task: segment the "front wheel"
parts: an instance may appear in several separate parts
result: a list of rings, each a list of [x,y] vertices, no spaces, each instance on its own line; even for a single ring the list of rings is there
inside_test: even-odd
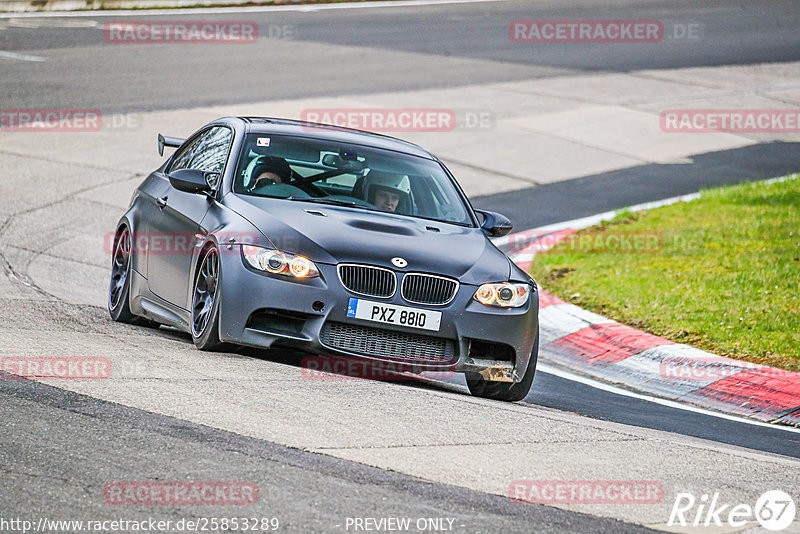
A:
[[[201,350],[211,351],[223,349],[226,345],[219,340],[219,308],[220,264],[218,251],[213,245],[203,250],[195,277],[193,288],[192,313],[192,338],[197,348]]]
[[[491,381],[485,380],[479,373],[466,373],[466,378],[468,387],[472,395],[479,397],[508,402],[520,401],[526,397],[531,389],[538,357],[539,335],[537,330],[537,334],[531,354],[529,364],[521,381],[513,383]]]

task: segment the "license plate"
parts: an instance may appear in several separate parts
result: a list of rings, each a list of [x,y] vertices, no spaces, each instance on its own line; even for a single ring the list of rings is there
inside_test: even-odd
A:
[[[350,297],[347,312],[348,317],[387,324],[427,330],[436,331],[440,330],[441,312],[414,308],[353,298]]]

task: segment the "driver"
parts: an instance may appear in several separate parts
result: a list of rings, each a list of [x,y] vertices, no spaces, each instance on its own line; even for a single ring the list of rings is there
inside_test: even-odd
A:
[[[382,171],[371,170],[364,179],[364,191],[366,200],[382,210],[392,212],[397,212],[398,206],[403,205],[408,206],[411,188],[408,176],[400,174],[395,174]]]
[[[291,169],[288,163],[283,158],[272,156],[262,156],[252,170],[249,189],[252,190],[265,185],[272,184],[289,183],[291,175]]]

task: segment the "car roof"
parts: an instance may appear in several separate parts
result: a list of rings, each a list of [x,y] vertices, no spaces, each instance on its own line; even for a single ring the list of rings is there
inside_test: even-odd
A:
[[[292,135],[304,137],[356,144],[396,151],[421,157],[436,160],[437,158],[423,148],[415,144],[385,135],[359,130],[330,125],[288,119],[265,117],[237,117],[247,124],[247,133],[263,133]]]

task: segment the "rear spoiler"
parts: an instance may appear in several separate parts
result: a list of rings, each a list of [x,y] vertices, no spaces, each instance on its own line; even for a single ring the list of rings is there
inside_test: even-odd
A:
[[[158,134],[158,147],[159,155],[163,156],[164,147],[172,147],[176,148],[181,146],[185,141],[185,139],[178,138],[174,137],[168,137]]]

